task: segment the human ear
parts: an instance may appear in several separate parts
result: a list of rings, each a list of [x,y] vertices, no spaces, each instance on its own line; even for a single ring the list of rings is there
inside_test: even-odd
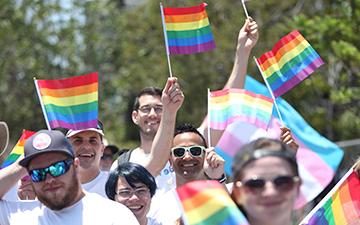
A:
[[[137,120],[138,112],[135,110],[133,110],[132,113],[131,117],[132,115],[132,120],[137,126],[138,124],[138,118]]]

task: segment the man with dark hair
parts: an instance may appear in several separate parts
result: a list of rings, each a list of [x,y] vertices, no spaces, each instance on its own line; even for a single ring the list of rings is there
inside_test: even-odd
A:
[[[32,224],[43,225],[51,224],[55,225],[66,224],[68,225],[75,224],[138,224],[137,220],[129,210],[121,204],[110,201],[96,194],[86,192],[82,189],[79,177],[78,178],[80,164],[79,159],[75,155],[71,145],[60,131],[40,130],[32,136],[25,142],[24,151],[24,158],[7,167],[0,171],[0,198],[22,177],[28,173],[30,177],[33,188],[39,201],[11,202],[0,199],[0,224],[4,225],[11,224]]]
[[[100,169],[103,171],[109,171],[113,162],[113,161],[115,157],[118,153],[119,152],[119,148],[117,146],[113,145],[107,145],[104,149],[104,151],[100,161]]]

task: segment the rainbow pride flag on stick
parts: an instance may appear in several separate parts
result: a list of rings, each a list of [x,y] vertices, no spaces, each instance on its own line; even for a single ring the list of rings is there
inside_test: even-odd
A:
[[[312,47],[296,29],[282,38],[275,45],[271,51],[265,53],[259,58],[255,60],[270,91],[272,91],[275,98],[280,96],[295,86],[306,78],[325,62],[323,61],[317,53]]]
[[[255,94],[249,91],[241,89],[224,89],[222,90],[214,91],[210,93],[209,102],[210,127],[214,129],[223,130],[230,124],[236,121],[241,121],[248,122],[266,130],[268,126],[272,114],[273,106],[273,100],[267,97],[260,94]]]
[[[10,165],[16,161],[20,156],[24,154],[24,147],[25,141],[35,133],[36,132],[25,130],[23,130],[22,134],[16,145],[14,147],[9,156],[8,156],[0,167],[0,170]]]
[[[304,219],[300,224],[303,225],[351,225],[360,224],[360,181],[358,176],[352,167],[346,174],[339,182],[323,199]]]
[[[163,21],[165,39],[166,39],[165,43],[169,54],[191,54],[208,51],[215,48],[215,44],[211,30],[209,20],[205,8],[207,5],[205,2],[197,6],[180,8],[164,8],[163,9],[161,5],[161,10]]]
[[[227,192],[225,191],[223,186],[217,181],[204,181],[196,181],[190,182],[178,188],[177,189],[177,193],[181,202],[182,207],[184,211],[184,220],[186,224],[191,225],[247,225],[249,224],[243,215],[232,200]]]
[[[98,123],[98,73],[90,73],[90,74],[62,79],[56,80],[34,80],[35,84],[46,121],[48,128],[52,129],[57,127],[61,127],[75,130],[79,130],[89,128],[95,128]]]

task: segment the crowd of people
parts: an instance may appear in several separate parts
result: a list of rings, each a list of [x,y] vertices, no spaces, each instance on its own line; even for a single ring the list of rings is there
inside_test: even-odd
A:
[[[199,128],[187,123],[175,127],[177,113],[185,99],[177,78],[168,78],[164,88],[148,87],[141,90],[135,99],[131,116],[139,131],[140,143],[137,148],[120,150],[116,146],[104,144],[106,134],[103,125],[99,122],[98,127],[81,130],[70,130],[63,132],[56,130],[41,130],[32,135],[26,142],[24,148],[25,155],[14,163],[0,171],[0,225],[15,224],[122,224],[158,225],[183,224],[182,211],[176,195],[176,188],[194,180],[218,180],[252,225],[292,225],[292,215],[294,203],[300,189],[301,181],[295,155],[298,147],[288,128],[281,128],[281,140],[261,138],[246,145],[236,154],[232,168],[232,177],[227,177],[224,170],[225,161],[213,148],[221,136],[223,131],[211,130],[211,143],[209,143],[207,123],[205,119]],[[243,88],[250,54],[259,37],[257,23],[249,17],[239,33],[233,69],[224,88]],[[0,147],[2,152],[6,147],[8,138],[6,123],[0,122]]]

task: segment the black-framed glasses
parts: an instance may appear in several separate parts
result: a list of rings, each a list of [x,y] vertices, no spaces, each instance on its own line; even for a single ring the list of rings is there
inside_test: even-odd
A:
[[[138,110],[143,113],[148,114],[151,112],[151,109],[154,109],[155,113],[158,114],[162,113],[163,109],[163,106],[161,105],[146,105],[139,107],[139,109]]]
[[[181,158],[184,157],[185,153],[185,152],[189,152],[192,157],[201,157],[203,151],[205,151],[205,147],[203,146],[191,146],[187,147],[175,147],[171,149],[172,153],[175,157]]]
[[[240,185],[242,185],[252,191],[256,192],[260,192],[264,190],[265,188],[266,182],[272,182],[272,183],[277,190],[283,192],[289,191],[293,189],[295,185],[295,183],[299,181],[299,176],[281,175],[275,177],[271,179],[267,179],[261,178],[256,177],[242,181],[238,181]]]
[[[57,162],[45,168],[37,169],[30,170],[29,173],[30,177],[33,182],[40,182],[46,180],[46,175],[49,173],[51,176],[56,177],[60,176],[66,173],[69,169],[73,162],[73,159],[71,158],[65,160]]]
[[[131,198],[134,194],[135,195],[140,198],[149,197],[150,195],[150,190],[146,187],[137,187],[139,188],[129,189],[129,188],[117,190],[119,191],[115,194],[122,198],[127,199]]]

